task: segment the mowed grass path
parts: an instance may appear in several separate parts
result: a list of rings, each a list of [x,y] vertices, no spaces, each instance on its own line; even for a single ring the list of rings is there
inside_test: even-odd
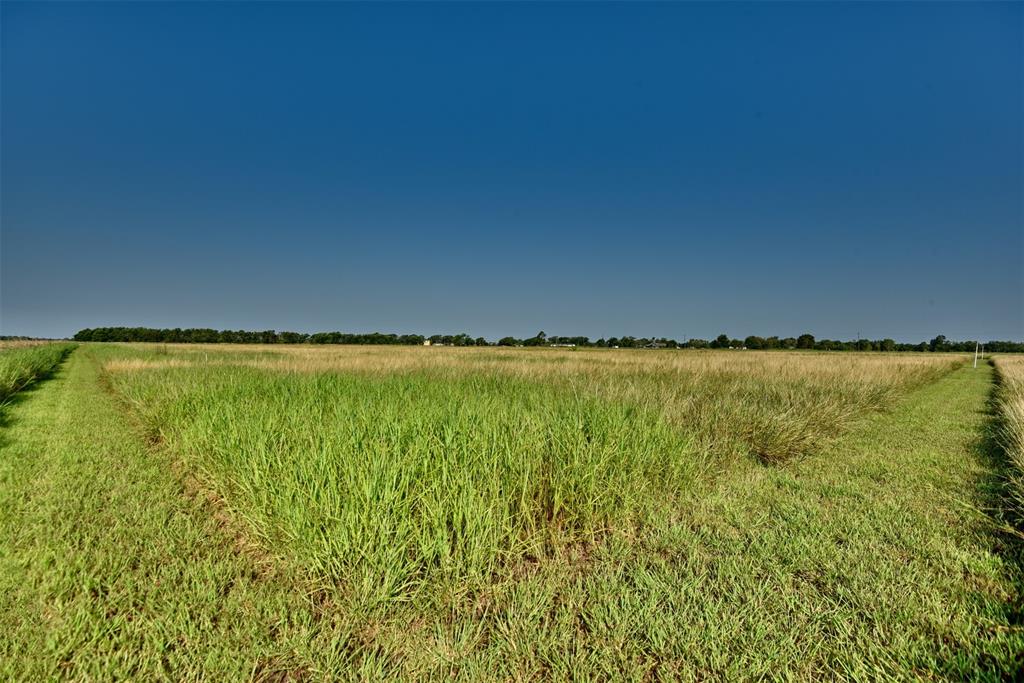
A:
[[[745,463],[704,484],[668,523],[633,536],[612,534],[595,548],[572,548],[475,597],[432,615],[404,613],[368,623],[311,600],[291,560],[245,544],[236,526],[201,496],[189,495],[168,454],[148,448],[115,401],[100,387],[98,367],[88,348],[79,348],[56,376],[16,400],[0,433],[0,677],[5,679],[82,678],[240,679],[285,673],[317,679],[454,678],[466,680],[772,678],[1009,678],[1024,671],[1018,546],[1008,545],[978,509],[994,505],[1000,465],[986,448],[991,370],[963,368],[913,393],[891,412],[870,417],[823,453],[782,467]]]
[[[310,619],[304,595],[286,578],[235,550],[233,540],[201,497],[189,496],[167,460],[150,453],[113,400],[100,388],[98,368],[89,350],[78,349],[53,378],[18,396],[8,409],[0,436],[0,680],[88,679],[179,680],[202,677],[218,680],[240,680],[279,668],[295,668]]]
[[[731,679],[751,677],[850,678],[858,679],[940,677],[994,680],[1024,676],[1024,637],[1019,546],[995,529],[992,517],[981,511],[996,507],[1003,467],[989,440],[992,370],[963,368],[912,394],[893,413],[874,415],[828,452],[784,468],[752,467],[723,478],[676,527],[660,535],[651,558],[630,563],[632,572],[645,576],[666,596],[651,613],[669,635],[658,658],[685,661],[684,668],[718,672]]]

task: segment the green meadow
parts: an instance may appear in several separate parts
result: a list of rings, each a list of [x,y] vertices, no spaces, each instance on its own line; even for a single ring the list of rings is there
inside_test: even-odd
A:
[[[1024,674],[1021,490],[1020,367],[997,357],[995,367],[954,354],[458,348],[413,348],[119,344],[21,346],[0,351],[0,390],[6,398],[0,425],[0,677],[9,680],[464,680],[1005,679]]]

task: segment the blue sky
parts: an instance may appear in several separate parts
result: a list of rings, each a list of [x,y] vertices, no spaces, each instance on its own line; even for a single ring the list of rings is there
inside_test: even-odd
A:
[[[101,325],[455,333],[489,336],[563,334],[698,337],[813,333],[822,338],[1024,338],[1024,3],[505,4],[3,3],[0,55],[0,333],[58,336]]]

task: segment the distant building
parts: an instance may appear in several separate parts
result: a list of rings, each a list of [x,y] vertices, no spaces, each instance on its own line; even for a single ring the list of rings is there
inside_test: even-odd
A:
[[[573,348],[577,345],[576,344],[570,343],[554,343],[549,346],[554,347]]]
[[[424,340],[422,345],[425,346],[431,346],[432,344],[432,343],[429,339],[425,339],[427,340]]]

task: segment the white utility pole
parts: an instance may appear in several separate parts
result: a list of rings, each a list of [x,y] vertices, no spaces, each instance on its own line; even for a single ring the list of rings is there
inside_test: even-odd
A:
[[[973,367],[977,368],[978,355],[979,349],[979,344],[980,343],[976,342],[976,348],[974,356],[974,360]]]

